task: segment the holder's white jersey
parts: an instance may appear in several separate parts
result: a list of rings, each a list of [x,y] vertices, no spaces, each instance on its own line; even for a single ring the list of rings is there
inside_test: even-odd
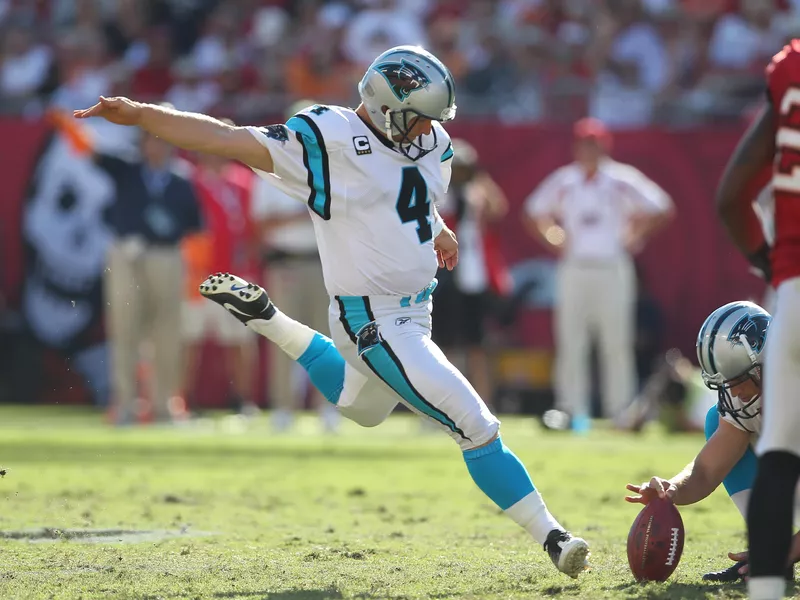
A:
[[[750,434],[751,445],[754,449],[761,435],[762,425],[762,416],[759,412],[759,414],[749,419],[743,419],[741,424],[729,414],[720,417],[734,427]],[[745,404],[736,397],[732,397],[732,402],[735,408],[742,408]],[[750,412],[753,412],[755,409],[751,407]]]
[[[248,128],[258,141],[268,149],[273,159],[274,175],[256,170],[256,174],[269,179],[290,196],[307,204],[313,220],[327,290],[331,296],[412,295],[427,287],[435,276],[437,264],[433,240],[442,227],[436,223],[435,204],[441,200],[449,184],[453,152],[449,136],[438,122],[433,122],[433,133],[422,138],[423,146],[430,147],[434,131],[438,144],[433,151],[415,161],[406,157],[351,109],[317,105],[299,112],[284,125]]]

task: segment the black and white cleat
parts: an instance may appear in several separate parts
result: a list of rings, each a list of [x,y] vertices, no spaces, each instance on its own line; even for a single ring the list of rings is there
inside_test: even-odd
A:
[[[264,289],[237,276],[227,273],[216,273],[211,275],[199,286],[199,290],[202,295],[222,306],[243,323],[256,319],[270,319],[275,313],[275,308]]]
[[[570,532],[554,529],[548,535],[544,547],[557,569],[572,578],[577,578],[579,574],[588,568],[589,547],[586,541],[581,538],[574,537]]]

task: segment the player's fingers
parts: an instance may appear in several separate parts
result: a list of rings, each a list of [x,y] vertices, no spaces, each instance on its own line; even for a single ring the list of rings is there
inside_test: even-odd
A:
[[[659,498],[665,498],[665,492],[663,486],[661,482],[658,477],[653,477],[650,482],[649,488],[653,490],[657,494]]]
[[[635,484],[626,484],[626,489],[633,492],[640,493],[641,491],[641,486],[633,485]]]
[[[81,109],[73,111],[73,115],[77,117],[82,118],[93,115],[92,114],[101,108],[101,104],[96,104],[91,107],[85,109]]]
[[[640,496],[627,496],[623,499],[628,502],[631,503],[637,503],[646,504],[646,502],[643,496],[639,495]]]
[[[749,555],[747,551],[740,552],[735,552],[737,553],[729,552],[728,555],[729,559],[735,562],[738,562],[743,560],[747,560]]]
[[[445,263],[441,251],[437,250],[436,253],[437,261],[438,265],[441,269],[445,267]]]

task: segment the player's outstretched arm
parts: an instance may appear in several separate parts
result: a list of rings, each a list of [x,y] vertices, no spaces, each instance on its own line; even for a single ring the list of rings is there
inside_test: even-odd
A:
[[[706,443],[695,459],[678,474],[669,480],[656,477],[638,486],[629,484],[625,487],[637,495],[625,497],[628,502],[645,504],[657,497],[670,499],[677,505],[688,505],[701,501],[714,491],[744,454],[750,442],[749,434],[721,420],[717,430]]]
[[[159,106],[137,102],[123,97],[106,98],[101,96],[97,104],[89,108],[74,111],[73,116],[80,119],[100,117],[119,125],[136,126],[182,149],[212,154],[240,161],[247,165],[266,172],[273,172],[273,161],[268,150],[255,139],[245,128],[232,126],[205,115],[185,112]]]

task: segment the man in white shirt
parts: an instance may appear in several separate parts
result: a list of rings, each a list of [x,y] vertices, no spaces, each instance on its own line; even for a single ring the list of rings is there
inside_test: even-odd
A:
[[[573,430],[584,431],[589,428],[589,352],[591,337],[597,336],[601,366],[604,407],[607,416],[615,417],[632,401],[635,384],[635,372],[633,350],[633,330],[636,289],[635,275],[631,254],[637,252],[652,233],[673,217],[672,200],[661,188],[635,168],[612,160],[607,155],[611,142],[611,135],[600,120],[582,119],[575,124],[575,162],[554,171],[527,199],[525,207],[529,229],[559,254],[555,313],[557,362],[556,385],[556,407],[571,415]]]
[[[306,206],[290,196],[267,178],[259,177],[254,181],[252,196],[252,217],[261,230],[266,252],[266,279],[272,300],[291,317],[318,331],[328,331],[327,318],[329,299],[325,286],[313,225]],[[268,378],[270,405],[273,409],[273,424],[277,430],[285,430],[291,425],[294,411],[301,408],[306,386],[298,384],[307,379],[305,371],[283,352],[270,352]],[[314,387],[314,406],[319,409],[324,428],[329,432],[336,428],[338,413]],[[289,110],[287,118],[315,103],[309,100],[296,102]]]

